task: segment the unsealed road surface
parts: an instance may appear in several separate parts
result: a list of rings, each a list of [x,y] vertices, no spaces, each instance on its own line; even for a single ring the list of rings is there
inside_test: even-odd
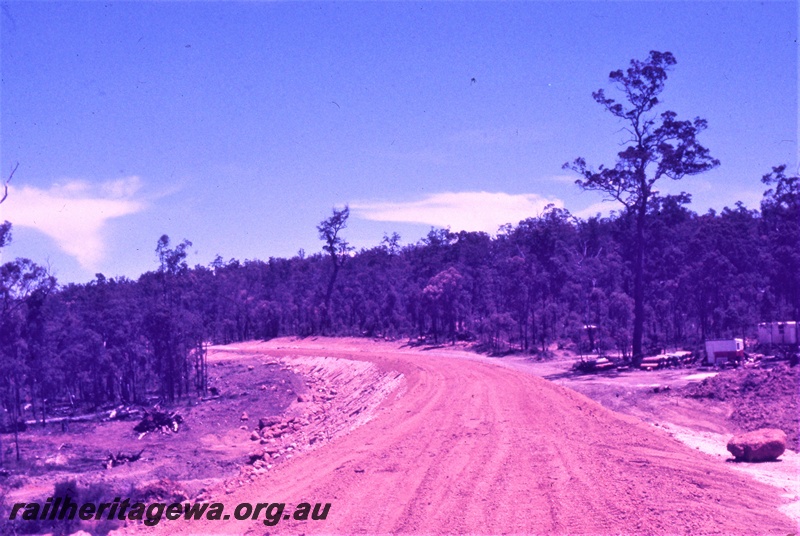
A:
[[[724,464],[687,447],[638,420],[612,412],[581,395],[530,375],[479,360],[458,358],[445,352],[408,350],[395,345],[346,340],[289,341],[285,339],[247,348],[251,352],[278,356],[323,355],[374,362],[382,369],[404,373],[406,388],[388,397],[376,419],[312,452],[298,456],[227,495],[221,489],[214,499],[223,503],[229,514],[239,502],[287,502],[287,512],[298,502],[332,503],[327,521],[283,521],[271,528],[255,521],[163,521],[151,530],[169,533],[324,533],[328,534],[377,533],[450,534],[454,533],[725,534],[787,534],[797,531],[796,524],[775,509],[782,502],[774,488],[757,483],[730,470]]]

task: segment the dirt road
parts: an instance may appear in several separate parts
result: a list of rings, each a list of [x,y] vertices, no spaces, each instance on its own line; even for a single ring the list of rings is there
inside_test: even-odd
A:
[[[326,521],[284,521],[271,528],[259,521],[164,521],[152,530],[174,533],[403,533],[426,534],[456,533],[725,534],[789,534],[798,528],[775,509],[782,502],[775,489],[752,481],[635,419],[608,411],[588,398],[531,375],[477,360],[449,356],[447,352],[399,350],[398,345],[334,341],[291,341],[282,340],[251,347],[252,352],[274,355],[326,355],[373,362],[380,368],[404,373],[406,386],[388,397],[374,420],[312,452],[291,459],[228,495],[221,489],[215,498],[231,510],[239,502],[286,502],[290,507],[301,502],[332,503]]]

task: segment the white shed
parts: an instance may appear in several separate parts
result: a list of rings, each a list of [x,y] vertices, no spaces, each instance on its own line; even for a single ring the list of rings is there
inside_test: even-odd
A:
[[[795,321],[789,321],[785,322],[778,322],[760,323],[758,326],[758,339],[760,344],[765,345],[797,345],[800,338],[798,331],[798,323]]]

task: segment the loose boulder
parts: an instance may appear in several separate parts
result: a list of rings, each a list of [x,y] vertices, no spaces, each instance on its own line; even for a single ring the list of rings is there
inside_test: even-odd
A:
[[[735,457],[736,461],[754,462],[769,461],[777,459],[786,450],[787,437],[786,433],[779,429],[765,428],[735,436],[727,443],[727,450]]]
[[[263,448],[253,448],[248,453],[248,459],[247,463],[252,465],[258,460],[265,460],[265,452]]]

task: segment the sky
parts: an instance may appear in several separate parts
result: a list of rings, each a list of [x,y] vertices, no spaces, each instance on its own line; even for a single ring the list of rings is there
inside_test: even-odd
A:
[[[419,241],[432,227],[495,233],[500,225],[538,216],[549,203],[584,218],[618,208],[595,192],[582,192],[563,164],[583,156],[589,164],[612,166],[623,139],[622,125],[591,98],[601,88],[618,97],[607,75],[654,50],[672,52],[677,60],[663,91],[659,111],[674,110],[680,119],[706,118],[709,127],[699,138],[722,165],[702,175],[657,183],[661,194],[692,193],[692,209],[700,213],[741,202],[756,209],[765,188],[759,178],[781,163],[798,170],[798,2],[655,2],[290,2],[2,2],[0,23],[0,177],[7,179],[18,162],[0,218],[13,224],[13,243],[2,250],[2,262],[23,256],[48,267],[61,283],[91,281],[96,273],[133,278],[157,267],[156,242],[165,233],[176,243],[191,240],[189,263],[208,265],[214,258],[263,259],[321,252],[316,225],[347,203],[352,211],[344,237],[357,249],[377,246],[385,234],[400,233],[402,245]]]

